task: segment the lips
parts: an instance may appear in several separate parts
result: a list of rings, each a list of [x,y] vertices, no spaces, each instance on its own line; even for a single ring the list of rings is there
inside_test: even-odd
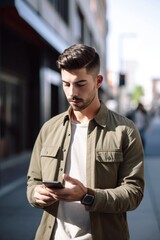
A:
[[[82,102],[81,101],[81,99],[68,99],[69,102],[75,104]]]
[[[70,100],[72,101],[68,101],[73,104],[77,104],[81,102],[80,100],[78,101]]]

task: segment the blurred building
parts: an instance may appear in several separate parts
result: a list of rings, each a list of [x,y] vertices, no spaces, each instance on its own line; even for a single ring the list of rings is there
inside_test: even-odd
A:
[[[39,130],[44,121],[66,109],[67,105],[61,86],[61,79],[55,63],[58,56],[65,48],[74,43],[83,43],[88,44],[96,48],[100,55],[102,65],[101,72],[106,80],[106,36],[107,32],[106,13],[106,0],[9,0],[1,0],[0,3],[0,157],[9,156],[32,148],[36,137]],[[104,81],[101,91],[106,91],[106,85]]]

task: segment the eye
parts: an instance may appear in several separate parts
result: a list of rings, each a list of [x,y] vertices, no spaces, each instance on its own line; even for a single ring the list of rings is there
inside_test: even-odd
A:
[[[86,85],[86,81],[83,80],[78,82],[75,84],[79,87],[82,87]]]
[[[87,84],[82,83],[78,83],[76,84],[78,87],[82,87],[86,85]]]
[[[69,87],[70,85],[70,83],[68,82],[64,82],[63,80],[63,86],[65,87]]]

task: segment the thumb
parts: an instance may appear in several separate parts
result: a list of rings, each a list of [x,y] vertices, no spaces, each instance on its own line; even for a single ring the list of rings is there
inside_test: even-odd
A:
[[[63,175],[63,179],[68,182],[72,184],[72,185],[76,185],[80,187],[85,193],[87,192],[87,188],[82,184],[84,183],[82,183],[78,180],[69,176],[70,175],[64,174]]]
[[[70,175],[64,174],[63,173],[63,177],[65,181],[67,181],[73,185],[78,185],[82,188],[84,188],[83,182],[82,184],[79,180],[78,180],[69,176]]]
[[[79,181],[77,179],[73,178],[66,174],[63,174],[63,178],[64,180],[69,182],[74,185],[75,185],[79,184]]]

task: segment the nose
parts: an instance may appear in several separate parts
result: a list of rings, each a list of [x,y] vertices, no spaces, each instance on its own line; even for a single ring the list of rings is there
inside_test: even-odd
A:
[[[71,97],[79,95],[78,94],[78,92],[75,86],[71,84],[69,90],[69,94]]]

